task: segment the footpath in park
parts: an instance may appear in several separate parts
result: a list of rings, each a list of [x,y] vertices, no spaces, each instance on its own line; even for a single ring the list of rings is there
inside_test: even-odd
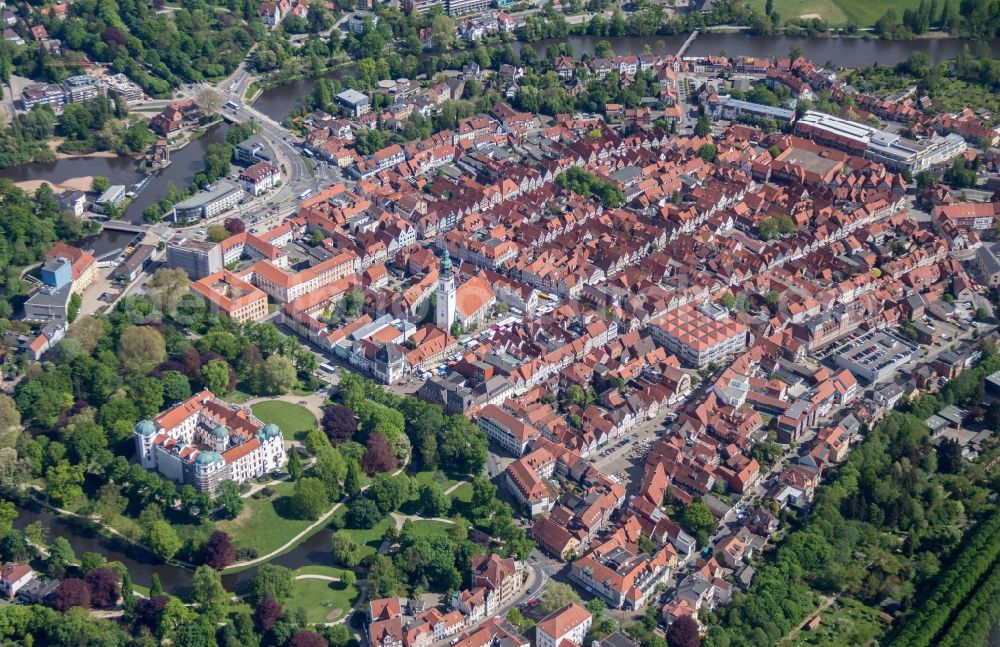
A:
[[[332,515],[343,506],[346,500],[341,500],[335,504],[315,521],[297,534],[282,546],[266,554],[253,559],[233,563],[223,572],[227,574],[234,573],[256,565],[264,563],[292,548],[309,536],[319,528],[326,524]],[[406,465],[393,472],[393,477],[405,471]],[[370,483],[361,488],[362,492],[370,487]]]

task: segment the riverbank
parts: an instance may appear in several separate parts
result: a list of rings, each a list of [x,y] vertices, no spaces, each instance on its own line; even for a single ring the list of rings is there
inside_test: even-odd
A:
[[[43,184],[49,184],[55,193],[60,193],[72,191],[82,191],[87,192],[91,191],[94,175],[69,178],[57,183],[53,183],[46,180],[26,180],[15,182],[14,185],[29,193],[33,193]]]

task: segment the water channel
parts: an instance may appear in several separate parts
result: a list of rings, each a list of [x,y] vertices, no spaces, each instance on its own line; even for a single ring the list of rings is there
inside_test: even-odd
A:
[[[57,185],[74,178],[90,176],[106,176],[112,185],[119,184],[126,185],[131,191],[140,182],[146,179],[145,175],[139,172],[134,161],[126,157],[88,157],[57,160],[49,163],[21,165],[0,170],[0,177],[9,179],[15,182],[41,180]],[[143,210],[165,196],[170,182],[180,189],[188,186],[196,173],[203,168],[203,158],[207,147],[210,143],[223,141],[229,129],[228,123],[221,122],[208,128],[202,136],[171,155],[171,164],[148,179],[148,183],[140,190],[123,215],[123,219],[135,223],[141,223]]]
[[[193,572],[184,568],[165,564],[148,552],[124,541],[108,539],[76,520],[59,518],[34,504],[19,507],[19,516],[13,527],[22,530],[30,523],[39,521],[48,529],[50,537],[63,537],[69,542],[78,558],[85,552],[96,552],[102,554],[110,561],[120,561],[127,568],[131,578],[138,585],[148,587],[153,573],[157,573],[165,591],[175,594],[184,594],[191,588]],[[307,565],[318,565],[335,566],[330,550],[331,539],[333,531],[329,526],[325,526],[292,550],[267,562],[293,569]],[[223,584],[229,590],[237,590],[251,579],[257,570],[256,566],[234,574],[222,576]]]

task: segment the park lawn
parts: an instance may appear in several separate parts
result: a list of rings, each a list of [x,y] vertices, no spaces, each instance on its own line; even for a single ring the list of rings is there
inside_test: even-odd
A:
[[[470,503],[473,495],[473,487],[472,483],[466,482],[451,492],[450,496],[453,502]]]
[[[317,421],[315,415],[303,406],[297,404],[276,400],[259,402],[250,406],[253,412],[264,424],[273,423],[279,426],[286,439],[293,438],[302,441],[308,432],[317,428]]]
[[[235,404],[241,404],[253,398],[254,396],[246,392],[237,389],[224,396],[226,401]]]
[[[344,517],[346,513],[346,507],[342,507],[332,515],[331,521],[336,521],[354,540],[360,548],[360,554],[362,559],[369,555],[374,555],[378,550],[382,543],[383,538],[387,530],[394,525],[395,521],[391,516],[387,516],[371,529],[353,529],[344,527]]]
[[[342,582],[331,582],[323,580],[307,580],[295,580],[295,592],[287,600],[283,600],[283,605],[286,610],[304,609],[307,622],[312,623],[323,623],[335,621],[349,613],[358,597],[358,590],[356,586],[348,586]]]
[[[919,0],[881,0],[875,3],[868,0],[774,0],[773,7],[783,21],[796,20],[801,17],[813,18],[815,13],[830,25],[843,25],[853,20],[860,28],[872,27],[888,9],[894,9],[900,19],[907,8],[916,10],[919,6]],[[767,0],[750,0],[749,5],[763,15]]]
[[[278,513],[287,510],[294,484],[290,482],[277,482],[268,486],[276,492],[269,498],[247,498],[245,508],[236,519],[217,522],[217,529],[229,533],[237,547],[253,547],[262,555],[270,552],[280,547],[311,524],[311,520],[295,519]]]
[[[443,472],[428,470],[415,473],[413,476],[417,483],[418,487],[422,487],[433,482],[438,482],[444,491],[459,481],[451,479],[444,475]]]
[[[820,613],[821,617],[820,625],[813,631],[803,630],[791,641],[783,643],[796,646],[841,647],[850,647],[869,644],[883,634],[883,626],[880,621],[876,610],[848,597],[841,597],[832,605]]]
[[[430,539],[434,537],[447,537],[448,532],[452,525],[444,522],[432,520],[408,520],[407,523],[411,523],[415,528],[420,536]]]

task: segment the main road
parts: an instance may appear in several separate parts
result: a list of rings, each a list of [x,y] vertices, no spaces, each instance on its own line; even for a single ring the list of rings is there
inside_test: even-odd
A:
[[[257,132],[269,143],[276,155],[276,164],[282,168],[282,183],[278,190],[241,208],[240,215],[247,214],[252,216],[250,223],[255,229],[264,230],[272,228],[297,209],[301,195],[307,191],[316,192],[322,188],[343,180],[340,170],[321,161],[315,162],[305,159],[301,153],[303,139],[267,115],[241,102],[253,78],[242,64],[234,73],[216,84],[205,83],[192,86],[193,93],[210,89],[218,93],[223,104],[222,115],[228,121],[236,123],[253,122]],[[190,229],[203,228],[211,221],[200,221]],[[214,220],[233,216],[232,212],[227,212]]]

